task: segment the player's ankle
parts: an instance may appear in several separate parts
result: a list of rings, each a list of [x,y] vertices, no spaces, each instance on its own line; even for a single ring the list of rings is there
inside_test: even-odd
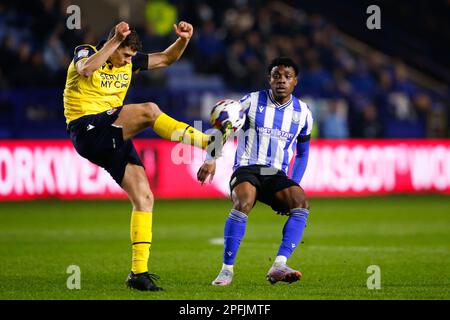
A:
[[[222,270],[226,270],[232,272],[233,274],[234,270],[234,265],[230,265],[224,264],[222,266]]]
[[[279,265],[285,265],[287,262],[287,257],[283,256],[280,255],[275,258],[274,264]]]

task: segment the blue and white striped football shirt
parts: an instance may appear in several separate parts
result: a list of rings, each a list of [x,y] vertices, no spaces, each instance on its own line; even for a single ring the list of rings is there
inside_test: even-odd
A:
[[[263,90],[265,91],[253,92],[243,97],[240,101],[245,110],[246,116],[246,120],[244,125],[238,136],[238,144],[235,156],[234,171],[239,167],[257,164],[260,165],[266,165],[288,173],[289,165],[294,153],[297,143],[298,136],[308,136],[311,132],[313,121],[312,115],[307,105],[299,99],[291,95],[291,99],[286,103],[281,105],[275,101],[271,90]]]

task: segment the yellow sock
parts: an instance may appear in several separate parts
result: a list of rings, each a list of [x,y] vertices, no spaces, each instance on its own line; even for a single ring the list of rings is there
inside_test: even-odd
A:
[[[149,257],[152,238],[152,212],[133,211],[131,217],[131,224],[130,233],[132,244],[132,265],[131,270],[134,274],[146,272],[148,271],[148,261]]]
[[[196,129],[185,123],[176,120],[163,113],[155,120],[153,129],[159,136],[163,138],[168,140],[181,142],[195,146],[206,150],[208,143],[209,136]]]

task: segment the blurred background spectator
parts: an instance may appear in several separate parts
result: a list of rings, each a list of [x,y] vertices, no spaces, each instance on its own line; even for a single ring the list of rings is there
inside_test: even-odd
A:
[[[380,2],[382,13],[382,31],[369,31],[365,26],[367,3],[350,0],[336,4],[330,1],[268,1],[234,0],[203,1],[135,0],[128,3],[117,1],[57,1],[51,0],[17,1],[5,0],[0,3],[0,109],[0,137],[66,137],[62,112],[62,94],[67,68],[72,58],[74,46],[84,43],[94,44],[106,36],[112,26],[123,18],[135,26],[140,34],[146,51],[151,52],[163,50],[175,40],[172,24],[185,19],[194,25],[194,36],[183,58],[168,69],[145,72],[134,78],[127,101],[156,101],[164,109],[178,118],[191,122],[200,118],[206,123],[208,113],[203,110],[212,107],[206,103],[228,96],[238,97],[248,91],[267,88],[266,66],[270,60],[279,55],[291,56],[300,66],[299,83],[294,94],[308,102],[316,117],[317,135],[324,138],[448,138],[450,69],[448,65],[450,33],[449,21],[450,1],[438,0],[433,5],[423,6],[424,1],[399,1],[397,5]],[[70,30],[66,28],[67,8],[71,4],[80,5],[82,14],[82,30]],[[109,19],[93,19],[101,6],[117,14]],[[429,32],[438,32],[442,40],[439,50]],[[407,22],[415,12],[417,16],[413,28]],[[142,136],[153,137],[151,131]],[[4,117],[11,117],[11,121],[4,121]]]

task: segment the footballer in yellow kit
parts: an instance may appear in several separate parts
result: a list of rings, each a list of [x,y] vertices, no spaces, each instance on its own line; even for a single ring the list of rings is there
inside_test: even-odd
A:
[[[97,47],[86,45],[82,45],[75,48],[74,59],[70,65],[68,70],[66,86],[64,93],[65,116],[68,123],[85,115],[101,113],[110,109],[122,106],[125,97],[131,81],[133,71],[136,67],[137,60],[142,54],[137,52],[137,57],[133,57],[131,64],[116,68],[110,63],[106,63],[89,77],[83,77],[77,71],[75,65],[78,61],[95,53],[100,49],[103,44],[102,43]],[[147,64],[146,57],[144,57],[142,63]]]
[[[166,67],[178,60],[186,48],[193,33],[193,26],[185,21],[173,26],[178,39],[164,51],[150,54],[140,52],[141,44],[137,33],[125,22],[121,22],[112,29],[107,40],[97,46],[85,44],[75,47],[74,57],[68,69],[66,84],[64,92],[64,110],[69,134],[75,148],[80,155],[107,170],[127,194],[133,206],[130,231],[132,246],[131,272],[126,279],[126,285],[131,288],[143,291],[157,291],[162,290],[155,282],[156,276],[148,272],[148,262],[152,237],[153,196],[140,158],[131,140],[136,134],[150,127],[161,137],[170,140],[175,135],[180,137],[180,141],[205,149],[210,137],[186,124],[175,120],[161,111],[156,103],[151,102],[123,105],[124,98],[130,85],[133,73],[137,71]],[[215,168],[215,163],[213,159],[207,170],[213,175]]]

